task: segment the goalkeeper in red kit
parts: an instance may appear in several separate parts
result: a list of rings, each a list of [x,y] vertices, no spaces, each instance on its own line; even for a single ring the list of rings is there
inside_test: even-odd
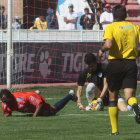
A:
[[[16,111],[26,113],[33,113],[33,117],[40,116],[49,116],[54,115],[60,110],[71,100],[76,101],[77,99],[77,98],[73,90],[70,90],[69,94],[64,98],[58,102],[53,106],[50,106],[50,104],[46,103],[44,98],[36,93],[37,92],[30,91],[32,92],[16,92],[12,93],[8,90],[6,89],[2,89],[0,93],[0,98],[2,102],[2,110],[3,114],[7,117],[7,116],[11,116],[13,111]]]

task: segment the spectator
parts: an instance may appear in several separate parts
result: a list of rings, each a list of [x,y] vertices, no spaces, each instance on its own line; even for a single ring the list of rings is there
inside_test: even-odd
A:
[[[102,13],[104,10],[104,8],[107,3],[105,0],[104,1],[103,3],[101,0],[96,0],[94,3],[94,8],[96,8],[98,10],[96,11]]]
[[[5,11],[5,7],[4,6],[0,6],[0,29],[5,29],[6,27],[5,17],[4,13]]]
[[[107,3],[106,0],[101,1],[103,0],[87,0],[90,6],[92,11],[93,11],[94,14],[96,8],[97,12],[100,11],[102,13],[106,3]]]
[[[83,15],[82,16],[80,20],[80,24],[83,28],[83,29],[87,30],[91,30],[93,27],[94,22],[95,24],[95,19],[93,19],[93,15],[90,13],[89,12],[89,8],[85,8],[84,10],[85,14]]]
[[[13,25],[12,23],[12,28],[18,30],[16,29],[21,29],[21,25],[20,18],[19,16],[15,16],[14,21]]]
[[[56,14],[55,15],[55,10],[50,8],[48,8],[47,13],[48,14],[46,18],[47,24],[48,29],[58,29],[58,22]]]
[[[88,0],[89,6],[90,4],[91,9],[95,15],[95,21],[99,24],[99,28],[102,29],[102,27],[100,23],[100,16],[104,10],[104,8],[107,2],[105,1],[107,0]]]
[[[105,30],[105,27],[109,25],[109,24],[113,22],[113,15],[111,11],[111,5],[110,4],[106,4],[105,7],[106,11],[102,13],[100,18],[100,22],[102,25],[103,26],[103,30]]]
[[[68,6],[69,10],[66,14],[65,12],[64,18],[64,22],[66,22],[66,29],[69,30],[73,30],[77,29],[77,26],[76,25],[78,16],[77,15],[73,10],[73,4],[70,3]]]
[[[44,17],[45,16],[39,16],[39,19],[37,20],[35,20],[33,27],[29,28],[32,29],[30,28],[35,29],[39,29],[40,30],[47,29],[47,23]]]

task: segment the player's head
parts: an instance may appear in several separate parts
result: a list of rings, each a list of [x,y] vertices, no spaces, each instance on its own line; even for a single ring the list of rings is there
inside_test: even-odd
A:
[[[97,60],[95,55],[91,53],[89,53],[85,55],[85,59],[84,60],[85,62],[91,70],[94,70],[92,71],[96,70],[97,66]]]
[[[4,89],[0,91],[0,95],[1,101],[5,103],[9,103],[13,98],[13,97],[10,91],[6,89]]]
[[[121,5],[119,5],[115,6],[112,10],[114,19],[114,21],[124,21],[126,19],[127,15],[126,8],[125,7]]]

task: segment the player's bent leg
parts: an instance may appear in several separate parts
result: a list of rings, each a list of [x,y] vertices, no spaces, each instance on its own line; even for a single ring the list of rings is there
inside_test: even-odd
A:
[[[69,94],[61,100],[57,102],[54,106],[51,107],[48,103],[45,103],[45,105],[41,114],[39,115],[42,116],[50,116],[54,115],[66,105],[70,100],[75,101],[77,101],[77,98],[73,90],[70,90]]]
[[[122,111],[132,111],[132,107],[128,105],[127,106],[123,98],[118,98],[118,104],[117,105],[119,110]]]
[[[123,98],[119,98],[118,100],[118,104],[117,105],[119,110],[122,111],[127,111],[127,105],[125,103]]]
[[[73,90],[70,90],[69,94],[65,97],[56,103],[53,108],[57,109],[56,110],[56,112],[57,112],[63,108],[70,100],[75,101],[77,100],[77,98]]]
[[[113,92],[109,91],[109,110],[108,108],[110,120],[111,124],[112,130],[111,136],[112,135],[120,134],[118,132],[118,113],[117,102],[116,98],[117,100],[117,95],[118,91],[114,92],[116,91]]]
[[[94,83],[90,83],[87,85],[86,92],[86,97],[88,101],[88,106],[86,106],[86,110],[89,111],[87,110],[91,110],[91,102],[93,98],[95,95],[95,91],[96,87]]]
[[[124,93],[126,101],[128,101],[128,99],[135,96],[135,94],[136,90],[132,88],[125,88],[124,91]]]
[[[134,116],[135,114],[135,119],[138,124],[140,124],[140,109],[138,105],[138,102],[136,97],[133,97],[135,90],[136,89],[129,88],[125,88],[124,90],[126,101],[127,99],[128,105],[129,105],[133,108]]]
[[[94,94],[96,87],[94,83],[90,83],[87,85],[86,92],[86,97],[88,101],[89,103],[90,101],[90,100],[94,95]]]
[[[139,124],[140,124],[140,109],[138,105],[137,100],[135,97],[132,97],[128,99],[128,103],[131,107],[132,106],[135,117],[136,122]]]

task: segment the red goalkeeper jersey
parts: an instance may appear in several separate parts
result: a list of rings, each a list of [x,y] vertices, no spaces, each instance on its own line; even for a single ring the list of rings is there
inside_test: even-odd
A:
[[[41,96],[34,92],[15,92],[11,94],[14,96],[14,100],[11,106],[7,106],[7,104],[3,103],[2,104],[2,109],[3,113],[7,116],[11,114],[12,111],[26,112],[30,113],[34,113],[36,109],[37,106],[41,103],[43,103],[43,105],[42,109],[40,113],[44,111],[45,110],[49,112],[50,108],[50,105],[46,103],[45,104],[45,99]]]

